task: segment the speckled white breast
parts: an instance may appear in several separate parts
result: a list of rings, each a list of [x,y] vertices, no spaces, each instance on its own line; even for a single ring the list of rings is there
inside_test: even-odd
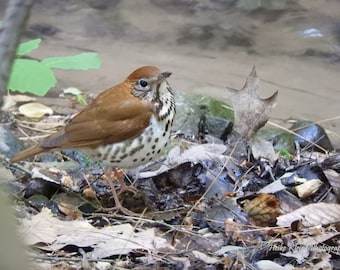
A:
[[[164,154],[165,147],[167,146],[171,133],[171,127],[172,127],[175,114],[175,103],[173,94],[170,92],[161,98],[162,106],[158,113],[158,117],[151,115],[150,124],[139,137],[121,142],[113,144],[110,146],[107,145],[98,147],[92,150],[95,152],[93,156],[101,160],[105,166],[109,166],[123,168],[132,168],[149,162]]]

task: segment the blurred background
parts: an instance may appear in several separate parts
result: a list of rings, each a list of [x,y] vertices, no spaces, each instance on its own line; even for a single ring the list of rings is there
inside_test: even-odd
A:
[[[226,86],[240,89],[254,64],[261,80],[260,87],[262,97],[269,97],[274,91],[279,90],[278,104],[271,115],[275,119],[297,118],[317,121],[335,117],[340,114],[340,1],[334,0],[257,0],[123,0],[37,0],[23,39],[42,37],[43,41],[40,48],[30,55],[39,59],[47,57],[72,55],[84,51],[94,51],[99,53],[102,59],[102,68],[94,71],[56,71],[58,83],[50,95],[59,95],[62,88],[74,86],[84,91],[97,93],[110,87],[121,81],[134,69],[143,65],[157,65],[163,70],[172,71],[171,84],[175,90],[191,93],[209,93],[209,87],[222,88]],[[321,123],[333,132],[340,134],[340,119]],[[0,1],[0,13],[4,11],[5,1]]]

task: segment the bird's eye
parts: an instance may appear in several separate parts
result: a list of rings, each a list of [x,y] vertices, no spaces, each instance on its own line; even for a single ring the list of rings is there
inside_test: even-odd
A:
[[[139,80],[139,85],[144,88],[148,86],[148,82],[142,79]]]

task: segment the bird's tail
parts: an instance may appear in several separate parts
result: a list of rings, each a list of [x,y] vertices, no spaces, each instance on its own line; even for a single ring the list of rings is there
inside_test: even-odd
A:
[[[43,148],[38,145],[37,145],[26,149],[14,155],[9,161],[13,163],[21,161],[38,154],[43,152],[46,151],[46,148]]]

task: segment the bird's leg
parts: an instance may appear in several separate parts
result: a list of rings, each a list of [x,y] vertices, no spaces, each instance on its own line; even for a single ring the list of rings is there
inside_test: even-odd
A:
[[[113,200],[114,198],[115,203],[115,207],[114,207],[110,209],[119,211],[124,214],[127,215],[132,216],[137,214],[133,212],[122,206],[117,193],[115,185],[113,183],[112,174],[112,170],[111,168],[105,170],[105,175],[111,189]],[[125,185],[127,188],[129,187]],[[118,181],[120,182],[119,178]]]
[[[129,186],[125,183],[124,179],[126,175],[124,171],[122,170],[120,170],[114,169],[114,174],[115,178],[119,181],[120,185],[120,189],[118,193],[118,195],[119,195],[126,192],[130,192],[134,194],[136,194],[138,189],[131,185]]]

